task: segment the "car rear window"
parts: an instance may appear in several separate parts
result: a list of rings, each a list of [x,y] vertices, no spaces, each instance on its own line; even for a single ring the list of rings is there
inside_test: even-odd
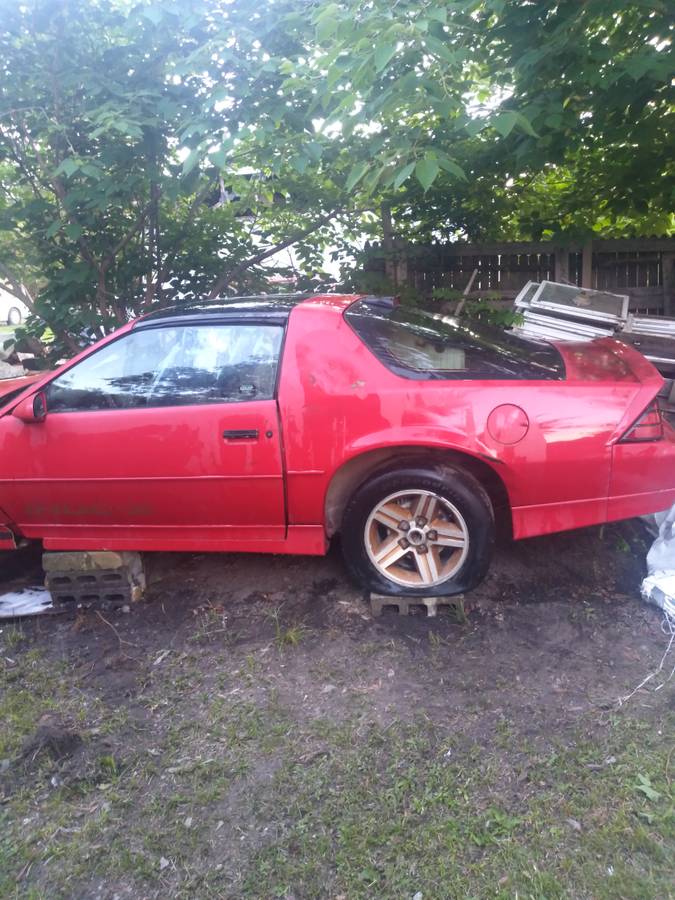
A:
[[[397,305],[392,300],[367,298],[354,304],[344,313],[346,320],[380,361],[398,375],[417,380],[442,379],[494,380],[498,379],[563,380],[565,375],[563,359],[552,344],[530,340],[506,331],[468,321],[460,325],[451,317],[424,311],[413,307]]]

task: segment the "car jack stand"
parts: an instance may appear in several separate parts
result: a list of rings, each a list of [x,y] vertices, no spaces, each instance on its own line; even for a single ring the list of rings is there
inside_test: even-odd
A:
[[[384,611],[396,612],[400,615],[414,615],[423,613],[428,617],[436,617],[441,612],[454,614],[458,621],[465,622],[466,618],[463,594],[450,597],[402,597],[382,595],[371,593],[370,598],[371,613],[375,617],[380,617]]]

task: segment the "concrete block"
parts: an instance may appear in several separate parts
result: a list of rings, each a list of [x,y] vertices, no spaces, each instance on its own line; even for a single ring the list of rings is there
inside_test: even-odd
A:
[[[402,597],[371,594],[370,598],[371,612],[374,617],[380,617],[385,610],[393,611],[401,615],[408,615],[422,613],[428,617],[436,617],[439,611],[453,613],[459,621],[465,621],[464,601],[463,594],[450,597]]]
[[[43,554],[43,568],[45,572],[45,584],[52,596],[54,603],[92,604],[97,603],[124,603],[140,601],[146,588],[146,581],[142,558],[139,553],[102,551],[80,552],[63,552],[47,552]]]

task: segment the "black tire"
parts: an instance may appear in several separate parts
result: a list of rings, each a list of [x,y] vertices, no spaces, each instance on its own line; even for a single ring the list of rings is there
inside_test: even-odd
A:
[[[477,586],[486,575],[492,557],[495,529],[492,505],[484,488],[473,476],[459,468],[443,465],[433,465],[413,463],[402,468],[386,471],[370,478],[358,488],[347,505],[343,518],[341,532],[342,551],[346,565],[353,578],[367,590],[379,594],[395,596],[447,596],[466,592]],[[418,586],[403,585],[384,576],[371,560],[366,543],[366,527],[372,511],[384,500],[394,493],[415,490],[434,493],[454,506],[464,520],[469,538],[465,557],[452,577],[434,586]]]
[[[11,326],[20,325],[22,321],[22,316],[21,311],[17,308],[11,307],[8,313],[7,324]]]

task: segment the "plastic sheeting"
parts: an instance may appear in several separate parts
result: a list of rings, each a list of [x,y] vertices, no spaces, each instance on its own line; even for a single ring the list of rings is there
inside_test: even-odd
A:
[[[644,579],[641,588],[642,597],[645,601],[658,607],[663,611],[662,630],[669,638],[665,651],[656,670],[647,675],[630,693],[617,699],[618,705],[622,706],[644,687],[663,672],[666,660],[675,642],[675,505],[670,510],[645,518],[650,529],[654,534],[654,525],[658,530],[657,536],[647,555],[648,576]],[[675,675],[675,665],[671,671],[653,690],[660,691]]]
[[[675,619],[675,505],[668,511],[656,514],[655,521],[658,528],[658,535],[647,555],[648,576],[644,580],[641,588],[644,599],[662,608],[667,615]]]
[[[0,619],[33,616],[54,611],[51,595],[45,588],[34,587],[0,595]]]

